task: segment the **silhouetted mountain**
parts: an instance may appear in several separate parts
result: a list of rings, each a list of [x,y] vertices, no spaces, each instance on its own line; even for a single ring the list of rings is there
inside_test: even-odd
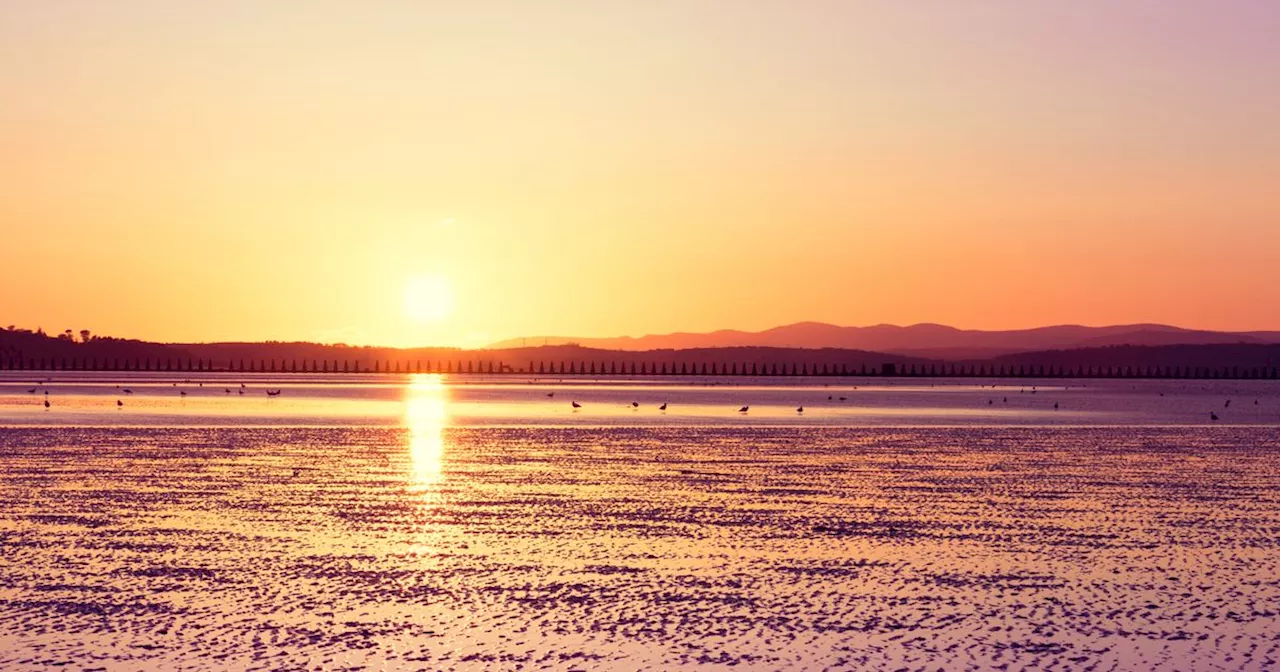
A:
[[[398,349],[294,342],[167,344],[99,337],[78,341],[69,333],[53,337],[24,330],[0,329],[0,369],[187,371],[191,370],[254,371],[517,373],[526,375],[619,374],[866,374],[879,372],[885,364],[893,364],[900,375],[1214,377],[1275,378],[1280,364],[1280,343],[1231,343],[1132,345],[1042,350],[948,360],[856,349],[736,346],[732,347],[636,350],[614,350],[570,344],[532,347],[468,350],[449,348]],[[1095,334],[1095,339],[1176,340],[1183,338],[1234,339],[1236,335],[1147,327],[1129,333]],[[916,327],[875,327],[872,332],[912,331],[916,336],[960,331],[936,325]],[[1039,338],[1058,338],[1063,332],[1078,334],[1083,327],[1054,327],[1037,330]],[[809,332],[826,330],[828,325],[806,325]],[[994,332],[1000,337],[989,341],[1013,338],[1004,332]]]
[[[723,347],[832,348],[885,352],[927,358],[961,360],[1040,350],[1117,345],[1152,345],[1242,343],[1280,343],[1280,332],[1233,333],[1185,329],[1166,325],[1144,324],[1092,327],[1077,325],[1059,325],[1031,329],[998,331],[964,330],[937,324],[918,324],[909,326],[879,325],[864,327],[845,327],[813,322],[803,322],[758,332],[727,330],[704,333],[679,333],[631,338],[536,338],[523,340],[536,343],[574,343],[587,347],[629,351]],[[520,339],[493,344],[492,348],[519,346]]]

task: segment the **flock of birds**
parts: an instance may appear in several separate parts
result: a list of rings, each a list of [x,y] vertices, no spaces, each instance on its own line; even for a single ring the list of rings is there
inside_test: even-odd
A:
[[[35,386],[26,391],[30,394],[35,394],[41,386],[52,381],[52,378],[37,382]],[[44,396],[43,405],[47,410],[52,406],[49,396],[51,391],[47,388],[43,390]],[[282,388],[273,389],[266,388],[265,392],[268,397],[276,397],[281,395]],[[828,395],[827,400],[843,402],[849,400],[845,396]],[[248,388],[242,381],[236,391],[238,395],[243,396]],[[133,390],[127,387],[122,388],[118,384],[116,388],[126,395],[133,395]],[[1215,422],[1221,419],[1215,411],[1209,411],[1209,420]],[[736,411],[740,414],[747,414],[750,409],[750,405],[743,405]],[[572,399],[571,408],[576,411],[584,407],[578,402]],[[666,412],[669,403],[665,402],[657,406],[657,410]],[[116,406],[118,410],[124,407],[123,399],[116,399]],[[640,405],[639,401],[632,401],[629,406],[634,409],[639,409]],[[802,415],[806,409],[801,405],[794,410],[797,414]],[[224,388],[224,395],[232,395],[232,388]],[[188,394],[186,390],[179,390],[180,397],[185,398]],[[1231,401],[1228,397],[1224,404],[1224,408],[1230,408]],[[1053,407],[1054,411],[1060,409],[1059,402],[1055,401]],[[545,395],[549,398],[554,398],[556,392],[549,392]],[[994,398],[988,398],[988,406],[994,406]],[[1038,388],[1032,387],[1029,393],[1036,394]],[[1008,403],[1008,396],[1002,397],[1002,403]],[[1254,399],[1253,404],[1259,405],[1258,399]],[[175,387],[179,384],[175,382],[171,384]],[[1019,393],[1026,393],[1025,388]],[[198,386],[203,387],[202,381]],[[189,379],[184,383],[191,383]],[[1164,396],[1163,391],[1160,396]]]
[[[46,387],[43,391],[44,396],[43,405],[47,410],[52,407],[50,399],[50,390]],[[27,390],[28,394],[35,394],[44,384],[52,382],[51,378],[37,383],[36,386]],[[278,397],[282,392],[282,387],[274,390],[268,388],[264,390],[268,397]],[[125,395],[131,395],[135,392],[129,387],[121,388],[120,384],[115,387]],[[248,388],[244,383],[240,383],[237,391],[239,395],[243,396]],[[124,409],[123,399],[117,398],[115,404],[117,409]],[[189,393],[185,390],[179,390],[179,396],[184,399]],[[229,396],[232,392],[232,388],[225,388],[224,393]],[[176,387],[179,383],[173,382],[172,386]],[[202,381],[197,387],[204,387]],[[188,379],[185,383],[191,383]]]

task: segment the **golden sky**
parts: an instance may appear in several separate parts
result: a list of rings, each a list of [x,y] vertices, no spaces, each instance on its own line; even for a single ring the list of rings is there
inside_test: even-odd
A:
[[[1120,0],[1069,2],[725,1],[581,2],[119,2],[7,0],[0,13],[0,323],[165,340],[317,340],[394,345],[474,345],[526,335],[602,336],[771,326],[808,319],[851,325],[932,321],[976,329],[1153,321],[1216,329],[1280,329],[1280,85],[1280,5],[1271,2],[1171,3]]]

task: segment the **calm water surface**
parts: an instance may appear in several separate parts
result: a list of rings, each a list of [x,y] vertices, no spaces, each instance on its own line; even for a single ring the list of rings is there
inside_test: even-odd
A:
[[[660,380],[534,381],[472,377],[225,377],[2,374],[0,386],[0,669],[669,669],[677,667],[760,669],[1271,669],[1280,661],[1280,385],[1260,381],[1025,381],[874,380],[826,386],[831,380]]]

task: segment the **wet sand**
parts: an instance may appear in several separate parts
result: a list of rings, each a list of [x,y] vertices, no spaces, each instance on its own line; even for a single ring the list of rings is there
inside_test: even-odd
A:
[[[832,427],[600,427],[308,428],[8,427],[0,435],[0,669],[668,669],[679,666],[750,669],[1269,669],[1280,660],[1280,428],[1218,427],[1067,427],[838,428]]]

